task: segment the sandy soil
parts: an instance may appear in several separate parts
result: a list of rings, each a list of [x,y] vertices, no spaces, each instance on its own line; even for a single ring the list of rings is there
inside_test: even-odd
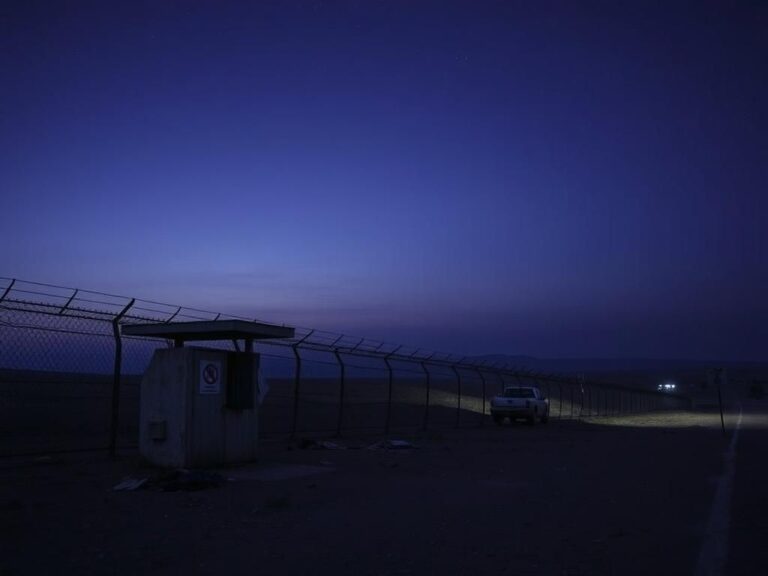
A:
[[[447,574],[546,574],[571,575],[694,574],[726,442],[719,428],[719,416],[670,413],[587,422],[552,422],[532,427],[522,424],[447,431],[407,437],[420,447],[413,450],[366,450],[373,438],[341,439],[343,444],[361,449],[311,450],[282,442],[264,443],[259,463],[220,471],[227,479],[221,487],[192,492],[165,492],[155,489],[118,493],[111,488],[126,476],[147,477],[156,472],[139,466],[137,455],[129,452],[112,461],[99,454],[0,460],[0,575],[31,574],[325,574],[346,575]],[[765,574],[768,465],[765,460],[768,419],[755,408],[748,408],[749,418],[738,443],[727,574]]]

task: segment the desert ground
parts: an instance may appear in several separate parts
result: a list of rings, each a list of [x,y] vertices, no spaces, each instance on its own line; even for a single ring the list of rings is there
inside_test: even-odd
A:
[[[735,449],[733,481],[728,483],[726,514],[713,524],[713,504],[725,472],[738,418],[736,411],[726,414],[727,435],[722,434],[717,412],[670,412],[558,422],[533,426],[521,424],[428,432],[395,437],[414,443],[414,449],[370,448],[383,437],[344,437],[337,442],[343,449],[321,448],[306,439],[263,442],[257,463],[217,471],[221,485],[201,490],[163,491],[157,483],[132,492],[112,490],[123,478],[158,479],[158,471],[142,466],[137,453],[127,449],[111,460],[103,452],[0,459],[0,575],[35,574],[307,574],[362,575],[429,574],[555,574],[560,575],[703,574],[764,575],[768,561],[768,463],[764,457],[768,438],[768,405],[745,402]],[[726,543],[722,559],[712,556],[711,542]]]

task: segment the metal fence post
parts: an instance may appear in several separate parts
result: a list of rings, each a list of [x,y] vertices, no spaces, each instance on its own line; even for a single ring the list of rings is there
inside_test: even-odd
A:
[[[384,361],[388,371],[388,389],[387,404],[385,424],[385,434],[389,434],[390,429],[392,402],[393,380],[393,370],[388,357],[384,357]]]
[[[539,390],[545,394],[545,398],[549,400],[551,406],[551,400],[550,396],[551,394],[551,390],[550,381],[548,380],[541,379],[533,375],[533,380],[536,385],[539,389]]]
[[[423,418],[423,429],[426,430],[428,425],[429,409],[430,396],[431,380],[431,376],[429,371],[426,366],[426,362],[419,362],[426,376],[426,391],[425,408]]]
[[[292,346],[292,350],[295,357],[295,372],[294,387],[293,410],[293,418],[290,439],[294,439],[297,431],[298,421],[298,414],[300,398],[301,375],[302,365],[302,360],[298,350],[298,344]]]
[[[340,367],[340,380],[339,401],[338,416],[336,436],[341,436],[341,433],[343,422],[344,392],[345,394],[345,365],[338,350],[339,349],[334,350],[334,354]]]
[[[486,381],[481,369],[477,368],[477,372],[480,377],[482,384],[482,409],[480,423],[481,428],[484,424],[485,418],[486,392]]]
[[[306,335],[297,342],[291,346],[295,357],[296,362],[294,388],[293,417],[292,430],[289,438],[294,439],[297,431],[300,399],[300,392],[302,373],[302,359],[297,348],[312,335],[315,331],[314,329],[309,331]]]
[[[499,378],[500,385],[500,389],[499,394],[503,394],[506,383],[505,382],[503,374],[501,371],[497,371],[496,373]]]
[[[457,393],[458,391],[457,400],[457,405],[456,420],[455,427],[460,427],[461,404],[462,382],[460,373],[456,366],[452,365],[451,367],[457,379]]]
[[[112,393],[111,418],[109,448],[109,456],[115,457],[119,422],[120,393],[121,385],[122,355],[122,342],[119,324],[120,321],[135,303],[135,299],[131,299],[129,303],[113,318],[112,323],[113,335],[115,342],[115,351]]]
[[[393,381],[393,369],[389,360],[390,356],[402,347],[399,346],[383,358],[388,370],[388,390],[387,409],[385,427],[385,433],[389,435],[390,428],[392,403]]]

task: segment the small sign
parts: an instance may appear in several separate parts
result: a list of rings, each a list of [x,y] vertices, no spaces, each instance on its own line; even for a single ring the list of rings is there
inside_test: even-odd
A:
[[[200,370],[199,393],[202,394],[221,394],[221,362],[217,362],[204,360],[200,362]]]

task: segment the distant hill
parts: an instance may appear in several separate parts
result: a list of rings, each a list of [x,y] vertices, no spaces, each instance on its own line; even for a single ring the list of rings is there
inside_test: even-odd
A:
[[[705,370],[712,367],[742,368],[768,368],[768,363],[762,362],[737,362],[707,361],[680,359],[612,358],[608,359],[592,358],[560,358],[553,359],[519,355],[494,354],[471,357],[475,361],[486,361],[490,363],[497,363],[541,373],[563,373],[567,374],[609,372],[647,372],[694,370]]]

